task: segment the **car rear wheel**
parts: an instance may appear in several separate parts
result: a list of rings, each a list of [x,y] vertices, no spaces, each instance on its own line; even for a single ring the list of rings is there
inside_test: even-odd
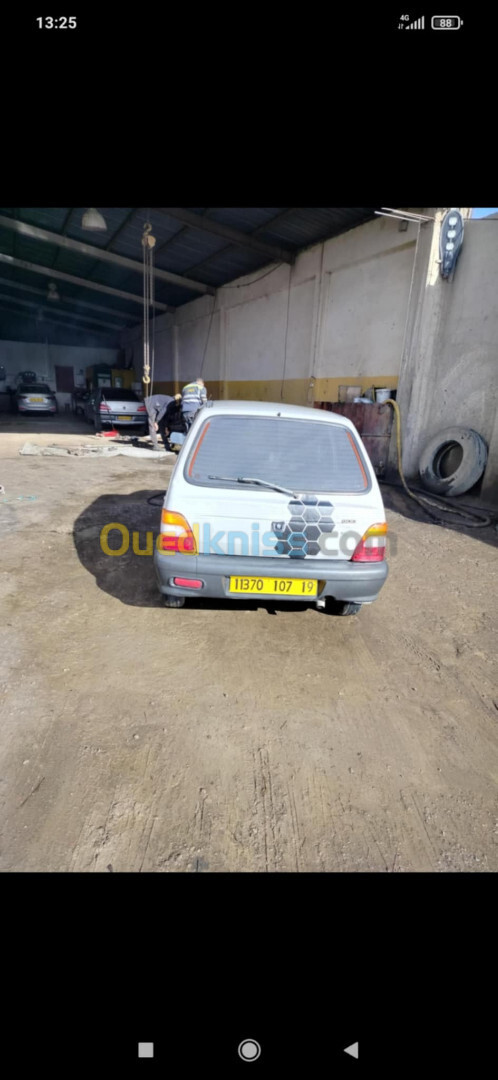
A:
[[[331,599],[327,599],[326,612],[336,616],[341,616],[356,615],[360,610],[362,606],[362,603],[346,602],[342,602]]]

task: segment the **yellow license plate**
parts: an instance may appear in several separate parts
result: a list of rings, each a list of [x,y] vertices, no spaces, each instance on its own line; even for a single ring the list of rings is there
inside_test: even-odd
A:
[[[131,418],[128,416],[118,416],[118,422],[127,422]]]
[[[265,577],[258,578],[254,577],[230,577],[230,593],[269,594],[275,596],[297,595],[303,597],[316,596],[318,584],[317,580],[292,579]]]
[[[39,403],[43,402],[44,399],[40,397],[30,397],[29,399],[30,403]]]

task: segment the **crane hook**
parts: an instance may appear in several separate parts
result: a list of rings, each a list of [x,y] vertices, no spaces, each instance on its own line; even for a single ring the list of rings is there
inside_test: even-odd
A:
[[[156,238],[151,235],[152,229],[152,224],[148,222],[144,224],[142,240],[142,245],[145,247],[153,248],[156,242]]]

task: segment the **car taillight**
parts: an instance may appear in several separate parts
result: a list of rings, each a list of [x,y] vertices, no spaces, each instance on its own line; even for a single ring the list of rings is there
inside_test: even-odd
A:
[[[101,403],[99,407],[100,409],[100,411],[104,411],[111,412],[110,407],[109,405],[105,403]]]
[[[175,577],[173,580],[173,584],[180,587],[196,589],[201,589],[203,586],[203,581],[196,579],[191,579],[179,578]]]
[[[190,525],[185,518],[181,514],[163,509],[161,517],[161,528],[159,544],[161,550],[173,553],[182,553],[197,554],[197,546],[195,537]]]
[[[384,561],[386,552],[386,536],[388,527],[386,522],[373,525],[366,531],[355,550],[351,561],[365,562],[376,561]]]
[[[146,407],[143,405],[142,405],[138,407],[137,412],[146,412]]]

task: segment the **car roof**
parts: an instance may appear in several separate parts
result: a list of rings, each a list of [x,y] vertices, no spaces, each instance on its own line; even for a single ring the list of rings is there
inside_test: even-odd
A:
[[[352,422],[347,418],[341,415],[333,413],[327,410],[289,404],[281,402],[262,402],[251,400],[235,400],[227,400],[209,401],[205,407],[213,415],[232,415],[262,417],[272,417],[279,416],[283,418],[325,422],[343,425],[354,429]],[[203,408],[200,415],[205,416]]]

